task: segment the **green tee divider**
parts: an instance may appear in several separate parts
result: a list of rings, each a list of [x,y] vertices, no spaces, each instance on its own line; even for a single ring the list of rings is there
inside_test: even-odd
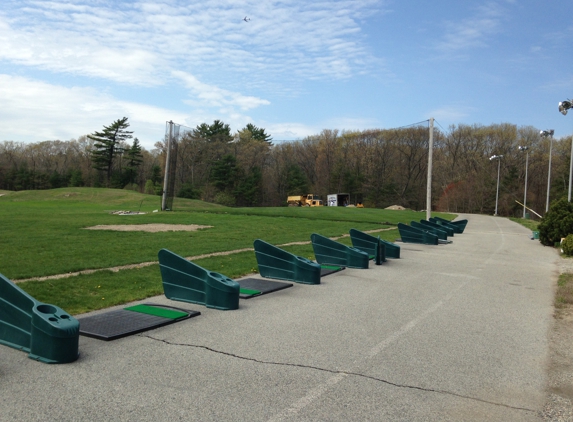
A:
[[[436,218],[430,218],[429,221],[443,227],[447,227],[453,230],[453,232],[457,234],[461,234],[463,231],[460,227],[449,223],[450,222],[441,221]]]
[[[231,310],[238,309],[240,289],[239,283],[219,273],[209,271],[178,255],[166,249],[161,249],[158,254],[161,274],[165,296],[172,300],[201,304],[207,307],[222,310]]]
[[[451,228],[444,225],[440,225],[436,223],[426,220],[420,220],[420,223],[425,226],[433,228],[444,231],[448,237],[453,237],[454,235],[454,230]]]
[[[386,249],[385,244],[381,242],[380,238],[375,237],[363,232],[359,231],[355,229],[350,229],[350,236],[352,243],[353,247],[357,249],[367,253],[369,257],[373,257],[376,265],[380,265],[386,261]]]
[[[465,219],[454,221],[449,221],[444,219],[440,217],[434,217],[435,220],[440,223],[444,223],[448,224],[453,225],[459,229],[460,231],[461,229],[460,233],[463,233],[467,225],[468,221],[469,220]]]
[[[304,284],[320,284],[321,272],[320,265],[305,258],[292,254],[262,240],[258,239],[254,241],[254,248],[260,275],[267,278],[291,281]]]
[[[387,258],[391,258],[398,259],[400,258],[400,246],[388,241],[381,239],[380,240],[385,246],[385,254]]]
[[[30,358],[45,363],[70,363],[78,359],[79,331],[79,321],[60,308],[56,306],[39,302],[0,273],[0,343],[10,347],[28,352]]]
[[[427,231],[413,227],[407,225],[402,223],[398,223],[398,228],[401,238],[402,242],[407,243],[412,243],[434,245],[438,245],[438,236]]]
[[[447,241],[447,235],[445,231],[431,227],[424,225],[421,223],[415,221],[411,221],[410,226],[413,228],[419,229],[423,231],[426,231],[433,234],[437,236],[439,240]]]
[[[325,264],[334,265],[352,268],[367,269],[369,265],[369,258],[368,254],[353,247],[349,247],[338,242],[332,240],[324,236],[315,233],[311,235],[312,245],[316,259],[319,264]]]

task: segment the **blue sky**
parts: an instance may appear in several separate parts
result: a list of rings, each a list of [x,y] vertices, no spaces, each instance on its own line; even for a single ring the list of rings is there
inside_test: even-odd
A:
[[[249,123],[265,128],[275,140],[301,139],[325,129],[355,130],[399,127],[434,117],[443,130],[452,124],[488,124],[505,122],[555,130],[556,138],[573,135],[573,111],[565,117],[558,112],[558,101],[573,98],[573,1],[523,1],[517,0],[417,2],[413,1],[367,0],[315,1],[299,0],[162,0],[153,1],[75,0],[3,0],[0,6],[0,141],[37,142],[48,140],[69,140],[95,131],[126,115],[133,131],[147,150],[162,138],[167,120],[192,127],[219,118],[237,131]]]

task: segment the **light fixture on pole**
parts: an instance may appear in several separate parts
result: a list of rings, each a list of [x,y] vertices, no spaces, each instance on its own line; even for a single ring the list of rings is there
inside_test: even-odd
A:
[[[573,176],[573,140],[572,138],[571,149],[570,168],[569,177],[568,198],[568,202],[571,202],[572,174]],[[569,109],[573,107],[571,100],[564,100],[566,101],[559,102],[559,111],[564,115],[566,115]]]
[[[540,131],[540,135],[543,137],[550,137],[549,161],[549,163],[547,188],[546,207],[545,211],[548,212],[549,208],[550,194],[551,172],[552,152],[552,146],[554,130],[552,129],[550,130],[546,130]]]
[[[504,155],[494,155],[489,158],[491,160],[489,161],[498,160],[498,168],[497,183],[496,196],[496,200],[495,211],[494,216],[497,216],[498,207],[499,189],[500,171],[500,167],[501,159]]]
[[[573,104],[572,104],[571,100],[564,100],[566,101],[559,102],[559,111],[564,115],[566,115],[568,110],[572,108],[573,108]]]
[[[525,181],[524,197],[523,208],[523,217],[525,220],[526,216],[526,206],[527,190],[528,170],[528,153],[529,147],[525,146],[519,146],[519,151],[525,151],[526,153],[526,160]]]

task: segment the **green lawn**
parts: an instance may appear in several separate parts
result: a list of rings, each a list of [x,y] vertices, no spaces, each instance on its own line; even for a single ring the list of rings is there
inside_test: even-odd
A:
[[[61,274],[88,269],[103,269],[123,265],[157,261],[157,254],[160,249],[165,248],[185,257],[246,248],[251,248],[255,239],[259,238],[276,245],[292,242],[310,241],[310,235],[315,232],[331,237],[347,234],[350,229],[369,230],[391,227],[399,222],[407,223],[425,218],[425,214],[419,212],[337,207],[309,208],[229,208],[194,200],[176,199],[172,212],[152,212],[160,209],[160,197],[140,194],[132,191],[88,188],[66,188],[43,191],[6,192],[0,199],[1,238],[0,273],[13,280]],[[56,280],[23,282],[18,284],[38,300],[57,305],[73,314],[140,299],[162,293],[161,282],[158,266],[153,265],[141,269],[116,272],[100,271],[92,274]],[[257,267],[253,251],[203,259],[194,262],[208,269],[220,272],[232,278],[255,272]],[[97,225],[146,224],[151,223],[178,224],[199,224],[213,227],[193,232],[129,232],[90,230],[85,228]],[[284,247],[292,253],[314,259],[310,245]],[[379,233],[382,238],[393,241],[399,236],[397,230]],[[116,215],[111,213],[118,210],[142,211],[143,215]],[[450,220],[454,215],[440,214]],[[350,244],[350,239],[341,239],[343,243]]]

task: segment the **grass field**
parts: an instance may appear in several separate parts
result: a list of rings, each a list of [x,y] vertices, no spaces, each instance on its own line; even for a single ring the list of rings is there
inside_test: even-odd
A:
[[[42,191],[5,192],[0,198],[0,238],[2,242],[0,258],[0,273],[13,280],[55,275],[91,269],[100,270],[96,273],[46,281],[25,281],[18,284],[38,300],[56,305],[74,314],[141,299],[162,293],[161,279],[158,265],[115,272],[105,270],[113,267],[157,261],[157,254],[160,249],[165,248],[185,257],[251,248],[254,240],[259,238],[276,245],[294,242],[310,241],[310,235],[315,232],[330,237],[346,235],[350,229],[367,230],[390,228],[399,222],[407,223],[425,218],[422,212],[334,207],[312,208],[229,208],[203,202],[176,198],[173,212],[152,212],[160,209],[160,197],[123,190],[84,188],[66,188]],[[193,261],[205,268],[222,273],[232,278],[255,272],[257,267],[253,251],[217,256]],[[98,225],[149,224],[153,223],[213,226],[193,232],[176,231],[152,233],[139,231],[123,232],[108,230],[86,230],[87,227]],[[311,245],[298,245],[283,248],[295,254],[314,259]],[[397,230],[379,232],[382,238],[392,241],[399,237]],[[121,210],[146,212],[140,215],[116,215],[111,212]],[[450,220],[454,215],[438,214]],[[340,239],[343,243],[350,244],[350,239]]]

